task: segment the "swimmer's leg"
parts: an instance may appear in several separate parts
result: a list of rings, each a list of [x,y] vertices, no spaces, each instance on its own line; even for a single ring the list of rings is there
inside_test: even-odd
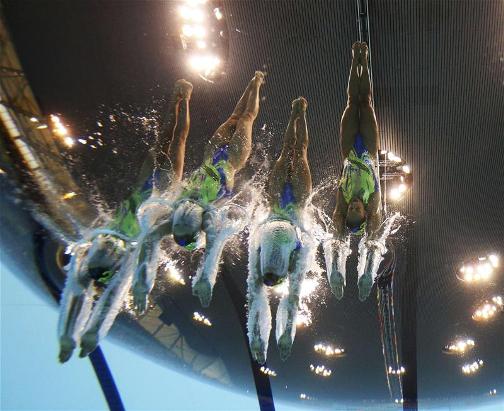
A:
[[[215,285],[220,261],[225,244],[225,241],[217,241],[217,232],[213,221],[204,221],[204,229],[206,236],[206,243],[204,255],[199,264],[196,274],[193,278],[192,285],[192,291],[193,295],[199,298],[200,302],[203,307],[208,307],[211,301],[213,289]]]
[[[227,213],[224,224],[220,221],[216,220],[217,215],[213,212],[208,212],[204,214],[202,228],[205,233],[206,243],[204,255],[199,264],[196,275],[193,277],[192,288],[193,295],[198,297],[203,307],[208,307],[212,298],[212,294],[217,278],[218,270],[224,248],[228,240],[243,229],[246,223],[245,218],[239,218],[230,217]]]
[[[259,257],[257,246],[252,239],[249,249],[249,273],[247,279],[247,284],[248,288],[247,295],[248,306],[247,319],[247,324],[249,344],[252,358],[262,365],[266,360],[270,332],[271,330],[271,312],[267,292],[261,280],[260,274]]]
[[[234,132],[229,142],[229,148],[228,152],[229,156],[229,163],[233,166],[235,173],[244,167],[250,155],[252,144],[252,132],[253,124],[258,114],[260,102],[259,94],[260,88],[264,82],[264,73],[257,71],[252,81],[252,87],[249,94],[246,105],[239,119]]]
[[[70,267],[67,278],[61,301],[58,325],[58,334],[60,345],[59,361],[63,363],[67,361],[71,356],[76,345],[80,339],[80,335],[83,330],[85,325],[89,318],[94,297],[95,291],[87,266],[87,262],[89,247],[85,246],[79,246],[75,251],[70,263]]]
[[[331,290],[335,297],[339,300],[343,297],[344,289],[346,282],[346,265],[347,257],[351,254],[350,241],[350,236],[346,240],[332,239],[324,242],[323,246],[326,265],[326,271]]]
[[[159,140],[155,145],[144,162],[140,171],[137,185],[138,189],[142,188],[147,180],[152,176],[154,169],[158,169],[165,174],[173,173],[172,177],[176,182],[181,179],[184,164],[185,146],[190,127],[189,104],[193,87],[191,83],[181,79],[175,82],[174,88],[172,94],[169,99],[167,116]]]
[[[204,156],[204,160],[207,161],[211,160],[216,150],[224,145],[229,144],[235,132],[237,125],[247,106],[251,94],[254,93],[257,86],[258,71],[255,75],[249,82],[243,94],[239,100],[233,112],[229,118],[217,129],[212,137],[205,147]]]
[[[371,102],[372,100],[372,93],[369,75],[368,64],[368,51],[365,43],[361,43],[361,50],[362,72],[360,77],[359,90],[360,100],[359,104],[360,120],[360,132],[363,138],[365,145],[372,156],[375,156],[379,147],[379,131],[374,109]]]
[[[134,253],[126,255],[116,268],[119,269],[99,299],[94,308],[81,339],[81,348],[80,357],[85,357],[95,349],[98,345],[100,340],[104,338],[112,326],[124,303],[131,287],[133,265],[135,261]]]
[[[291,180],[295,199],[298,207],[304,207],[305,203],[312,191],[312,181],[307,152],[309,142],[306,115],[307,101],[302,97],[301,97],[293,101],[293,106],[300,106],[295,109],[300,111],[296,128],[296,141],[293,161],[292,178]]]
[[[293,170],[293,166],[297,134],[297,123],[300,113],[298,104],[295,108],[293,103],[291,114],[284,136],[282,149],[281,153],[274,166],[269,178],[268,185],[268,193],[271,203],[278,203],[282,194],[285,182],[291,181]]]
[[[360,43],[355,43],[352,47],[352,60],[347,90],[347,104],[342,117],[340,125],[340,133],[342,153],[343,157],[347,157],[355,141],[355,137],[359,131],[359,93],[360,79],[358,75],[358,70],[361,63],[360,48]]]
[[[290,354],[296,331],[296,322],[300,297],[301,285],[304,279],[304,271],[298,269],[289,274],[289,291],[288,295],[283,296],[278,307],[276,319],[276,337],[281,359],[285,361]],[[297,251],[296,254],[296,267],[300,267],[299,257],[301,252]]]
[[[174,112],[176,120],[176,126],[173,132],[173,136],[166,153],[172,167],[175,181],[180,181],[182,178],[184,163],[186,140],[189,132],[190,124],[190,120],[189,103],[193,87],[192,84],[184,80],[179,80],[176,82],[175,91],[177,101]]]

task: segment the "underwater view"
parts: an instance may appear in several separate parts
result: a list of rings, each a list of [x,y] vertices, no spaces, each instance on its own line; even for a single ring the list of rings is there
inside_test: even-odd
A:
[[[1,410],[401,410],[504,410],[504,51],[504,0],[151,0],[0,0],[0,146]]]

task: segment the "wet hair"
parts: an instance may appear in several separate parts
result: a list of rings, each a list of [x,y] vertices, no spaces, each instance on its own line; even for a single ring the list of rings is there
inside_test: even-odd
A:
[[[187,200],[179,204],[174,213],[173,220],[173,226],[172,230],[174,239],[177,244],[188,249],[194,249],[198,240],[202,224],[204,208],[192,201]]]
[[[272,286],[280,284],[287,276],[291,261],[292,253],[298,246],[297,236],[294,228],[289,222],[277,221],[273,221],[265,225],[261,234],[260,261],[263,283],[267,286]]]
[[[279,276],[272,272],[269,272],[263,275],[263,284],[267,286],[275,286],[280,284],[284,281],[286,277],[284,276]]]

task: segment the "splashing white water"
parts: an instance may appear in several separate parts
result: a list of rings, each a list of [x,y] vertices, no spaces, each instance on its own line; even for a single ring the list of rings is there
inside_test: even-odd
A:
[[[400,213],[396,212],[388,217],[386,219],[382,224],[381,229],[381,233],[377,239],[368,240],[366,235],[362,237],[359,243],[359,257],[357,270],[359,278],[366,274],[371,276],[373,283],[377,276],[380,264],[387,251],[386,245],[386,241],[389,235],[395,233],[399,228],[399,226],[392,231],[393,224],[400,218]]]

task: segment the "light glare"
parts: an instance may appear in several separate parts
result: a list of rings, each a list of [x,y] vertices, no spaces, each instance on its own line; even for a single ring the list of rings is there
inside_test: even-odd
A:
[[[315,374],[326,378],[331,376],[332,372],[333,371],[328,368],[327,368],[323,365],[314,366],[313,364],[310,364],[310,370]]]
[[[207,318],[203,315],[197,312],[194,312],[193,315],[193,319],[194,321],[199,322],[207,326],[212,326],[212,324],[208,318]]]
[[[214,10],[214,14],[217,20],[221,20],[223,17],[223,15],[219,8],[215,8]]]

